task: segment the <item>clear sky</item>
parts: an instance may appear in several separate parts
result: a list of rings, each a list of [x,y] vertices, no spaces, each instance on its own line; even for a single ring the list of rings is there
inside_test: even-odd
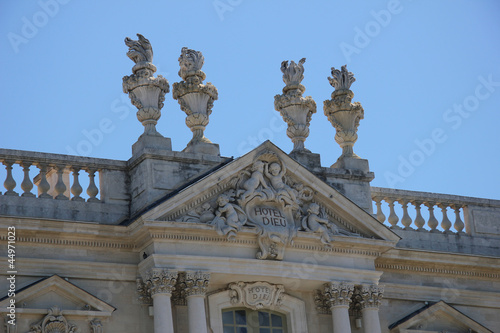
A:
[[[306,58],[304,85],[319,107],[313,116],[306,148],[321,155],[323,167],[333,164],[342,151],[334,140],[335,130],[323,113],[323,103],[333,91],[327,80],[331,67],[347,66],[357,79],[351,88],[364,107],[365,117],[360,123],[354,152],[368,160],[375,177],[372,186],[388,187],[500,199],[500,1],[253,1],[247,0],[125,1],[40,0],[36,1],[1,1],[0,6],[1,116],[0,147],[5,148],[128,160],[131,156],[131,147],[143,130],[135,115],[136,110],[122,91],[122,76],[131,74],[133,63],[126,55],[125,37],[141,33],[152,42],[157,73],[165,76],[171,85],[181,80],[178,75],[178,57],[183,46],[202,51],[205,57],[204,71],[219,93],[205,135],[220,146],[222,155],[239,157],[268,138],[286,152],[292,151],[292,143],[286,135],[284,122],[274,108],[274,97],[284,87],[280,65],[282,61]],[[185,116],[169,92],[157,130],[172,141],[174,150],[182,150],[192,137],[184,122]],[[104,133],[98,128],[103,121],[109,124]]]

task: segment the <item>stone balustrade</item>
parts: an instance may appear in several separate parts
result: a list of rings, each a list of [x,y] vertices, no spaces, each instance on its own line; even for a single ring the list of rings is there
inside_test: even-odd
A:
[[[129,206],[129,194],[125,187],[127,183],[127,162],[121,161],[46,153],[4,149],[0,149],[0,161],[5,167],[5,171],[0,171],[0,175],[4,180],[3,184],[5,191],[0,193],[0,206],[2,215],[15,215],[15,207],[29,207],[22,210],[31,209],[36,211],[36,207],[45,207],[40,210],[49,214],[45,217],[54,217],[49,213],[51,206],[55,209],[70,210],[80,208],[74,205],[93,204],[123,206]],[[35,200],[34,204],[27,204],[25,200]],[[49,204],[50,201],[57,201],[59,204]],[[69,201],[67,205],[61,204],[65,201]],[[31,216],[41,217],[39,213]],[[113,208],[109,214],[113,216]]]
[[[412,191],[372,187],[371,193],[375,206],[375,217],[381,222],[396,230],[412,230],[435,233],[456,234],[472,234],[481,233],[494,235],[500,233],[494,220],[500,218],[500,200],[493,200],[435,193]]]

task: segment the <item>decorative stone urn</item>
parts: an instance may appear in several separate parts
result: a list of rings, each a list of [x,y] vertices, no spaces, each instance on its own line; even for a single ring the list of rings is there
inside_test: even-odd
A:
[[[304,77],[304,69],[303,65],[306,59],[302,58],[297,65],[293,60],[289,65],[288,61],[283,61],[281,65],[281,70],[283,74],[283,80],[285,84],[282,95],[276,95],[274,104],[275,108],[281,115],[288,126],[287,131],[287,135],[292,141],[294,145],[292,152],[310,152],[305,148],[304,143],[309,134],[309,127],[312,115],[316,110],[316,104],[311,96],[304,97],[301,95],[305,92],[305,87],[301,83]]]
[[[342,66],[340,71],[332,67],[332,77],[328,77],[329,82],[335,89],[331,95],[332,99],[324,101],[324,113],[332,124],[336,129],[335,141],[339,144],[342,149],[342,154],[339,158],[339,161],[346,158],[360,158],[353,151],[353,146],[358,137],[357,130],[359,122],[364,116],[364,110],[359,102],[351,103],[354,94],[350,89],[351,84],[355,81],[353,73],[348,71],[345,66]]]
[[[156,71],[156,67],[152,64],[153,52],[150,42],[141,34],[137,34],[139,40],[133,40],[129,38],[125,38],[125,43],[129,48],[127,55],[135,64],[132,69],[133,75],[123,77],[123,92],[129,94],[132,104],[138,108],[137,117],[144,127],[144,132],[141,136],[163,136],[155,130],[157,122],[161,115],[161,111],[165,98],[165,94],[169,92],[169,85],[167,80],[159,74],[156,78],[152,76]]]
[[[201,52],[183,47],[179,59],[180,69],[178,73],[183,81],[173,84],[173,98],[177,100],[180,105],[181,110],[186,113],[186,125],[193,131],[193,136],[186,150],[190,152],[189,148],[196,145],[211,144],[210,140],[204,136],[204,131],[209,122],[209,117],[212,111],[213,103],[218,97],[217,88],[210,83],[204,84],[202,83],[206,76],[201,69],[204,63],[204,58]]]

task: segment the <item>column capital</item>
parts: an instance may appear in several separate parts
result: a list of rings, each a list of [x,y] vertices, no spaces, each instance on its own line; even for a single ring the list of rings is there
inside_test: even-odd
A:
[[[152,298],[155,294],[166,294],[171,295],[174,289],[177,279],[178,273],[179,272],[162,268],[154,268],[147,272],[144,284]]]
[[[346,282],[330,282],[325,284],[324,285],[324,293],[328,306],[331,308],[338,306],[344,306],[348,307],[351,301],[351,299],[354,289],[354,284]]]
[[[206,272],[196,271],[186,271],[185,275],[185,279],[183,283],[184,288],[186,297],[193,296],[204,296],[207,290],[209,283],[210,277],[210,273]]]
[[[383,297],[384,287],[377,285],[361,285],[359,293],[362,299],[360,303],[361,305],[361,309],[374,308],[379,308],[381,301]]]

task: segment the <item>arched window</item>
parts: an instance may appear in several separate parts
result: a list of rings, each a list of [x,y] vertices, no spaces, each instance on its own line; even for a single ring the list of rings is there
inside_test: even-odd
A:
[[[226,333],[286,333],[286,316],[276,312],[268,310],[253,310],[242,308],[231,309],[222,310],[223,332]]]

